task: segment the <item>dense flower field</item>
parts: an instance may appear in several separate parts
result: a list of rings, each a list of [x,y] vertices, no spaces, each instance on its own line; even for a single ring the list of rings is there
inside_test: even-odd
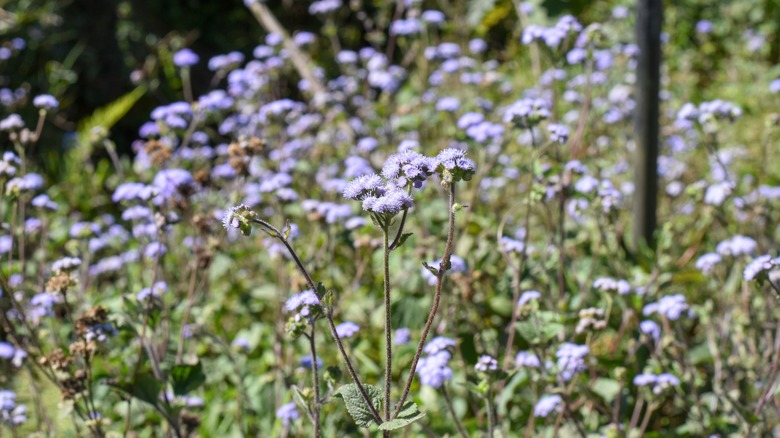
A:
[[[733,2],[713,16],[689,20],[682,5],[667,5],[663,40],[658,227],[653,245],[634,245],[631,240],[636,145],[633,136],[637,54],[633,5],[605,2],[587,20],[570,15],[550,16],[536,3],[485,2],[495,6],[464,11],[413,0],[377,6],[372,17],[356,2],[314,0],[307,11],[324,26],[319,34],[298,30],[292,22],[279,24],[262,3],[246,0],[245,7],[269,31],[260,44],[206,59],[188,47],[172,47],[164,60],[180,85],[180,100],[159,104],[139,128],[132,155],[122,155],[101,117],[79,126],[77,145],[63,158],[67,177],[60,181],[44,177],[35,151],[61,105],[56,96],[21,86],[7,70],[2,90],[0,190],[0,430],[13,436],[404,436],[771,436],[779,431],[780,298],[780,167],[778,163],[780,71],[769,62],[775,24],[754,13],[761,1]],[[359,19],[372,37],[356,48],[343,45],[336,22]],[[518,19],[504,42],[491,40],[482,26],[509,14]],[[29,49],[23,38],[7,39],[0,48],[2,63]],[[196,70],[212,74],[209,88],[192,85]]]

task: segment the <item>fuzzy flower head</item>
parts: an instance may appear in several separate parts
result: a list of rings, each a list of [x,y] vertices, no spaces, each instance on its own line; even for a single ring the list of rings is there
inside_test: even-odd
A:
[[[336,331],[340,338],[348,338],[353,336],[360,331],[360,326],[352,322],[347,321],[339,324],[336,327]]]
[[[198,63],[200,59],[198,55],[189,48],[185,48],[176,52],[173,56],[173,62],[175,66],[182,67],[189,67]]]
[[[238,229],[243,235],[248,236],[251,234],[251,219],[255,217],[256,213],[249,207],[243,204],[242,204],[229,208],[225,213],[222,220],[223,227],[227,230],[234,229]]]
[[[435,172],[437,165],[437,161],[414,151],[408,150],[391,155],[384,164],[382,170],[382,176],[396,186],[400,188],[407,187],[410,183],[415,188],[422,188],[427,178]]]
[[[695,263],[695,267],[700,270],[704,274],[710,274],[718,263],[722,262],[722,255],[715,253],[707,253],[698,258]]]
[[[567,342],[562,344],[560,348],[556,351],[557,363],[559,371],[559,375],[563,381],[568,382],[578,373],[584,371],[586,367],[585,357],[590,353],[589,348],[585,345],[579,345]]]
[[[432,339],[426,344],[424,348],[424,352],[429,355],[434,355],[439,352],[448,350],[456,346],[455,340],[448,338],[439,336]]]
[[[367,197],[384,195],[385,191],[385,187],[381,178],[375,174],[369,174],[360,176],[354,179],[347,184],[342,193],[344,198],[352,200],[362,200]]]
[[[470,159],[466,157],[466,153],[461,150],[453,148],[448,148],[440,152],[434,160],[437,164],[436,169],[442,180],[442,185],[448,184],[462,180],[469,181],[475,172],[476,167],[474,162]]]
[[[636,376],[633,381],[635,386],[651,388],[653,393],[657,395],[661,394],[662,392],[671,387],[680,385],[680,380],[674,375],[667,373],[656,375],[649,373],[643,373]]]
[[[651,303],[646,305],[643,310],[643,315],[648,316],[654,313],[657,313],[672,321],[678,320],[689,308],[684,296],[680,294],[675,294],[662,297],[655,303]]]
[[[651,320],[647,320],[640,322],[639,327],[641,333],[651,338],[656,341],[660,338],[661,334],[661,330],[660,326]]]
[[[541,296],[541,292],[534,290],[529,290],[523,292],[518,300],[517,305],[518,307],[522,307],[528,304],[533,301],[538,300]]]
[[[479,373],[484,373],[486,374],[495,372],[499,370],[498,361],[490,355],[482,355],[474,367],[475,371]]]
[[[362,201],[362,208],[366,211],[375,215],[374,217],[379,219],[384,223],[405,209],[413,207],[413,198],[405,191],[393,186],[386,186],[384,191],[380,196],[377,192],[377,196],[366,196]]]
[[[16,393],[9,390],[0,390],[0,423],[10,427],[15,431],[15,427],[27,421],[27,410],[25,405],[19,404],[16,403]]]
[[[288,312],[297,312],[295,316],[296,321],[299,321],[305,318],[313,316],[313,312],[319,309],[321,304],[316,294],[312,290],[307,290],[289,297],[285,304],[285,310]]]
[[[617,292],[622,295],[625,295],[631,292],[631,285],[625,280],[621,279],[617,280],[613,278],[607,277],[600,277],[593,282],[593,287],[602,291],[609,292]]]
[[[150,298],[160,298],[168,289],[168,285],[164,282],[160,281],[155,283],[152,287],[148,288],[144,288],[136,294],[136,298],[140,301],[144,301]]]
[[[541,397],[534,407],[534,417],[540,417],[545,418],[549,416],[552,412],[558,412],[562,411],[563,407],[563,402],[561,396],[556,394],[557,395],[548,395]]]
[[[402,345],[407,344],[410,340],[411,336],[410,330],[404,327],[402,328],[396,329],[393,335],[393,343],[396,345]]]
[[[550,135],[550,140],[551,140],[560,144],[564,144],[568,141],[569,135],[569,128],[562,124],[554,123],[548,124],[548,131]]]
[[[56,273],[65,272],[69,272],[74,270],[78,268],[82,263],[81,259],[72,257],[66,257],[56,261],[52,265],[52,270]]]
[[[296,420],[300,418],[300,415],[296,408],[295,402],[291,402],[281,405],[276,411],[276,418],[282,420],[283,425],[287,426],[291,422]]]
[[[551,116],[548,101],[538,98],[524,98],[512,104],[505,110],[503,119],[505,123],[511,123],[521,128],[530,128]]]
[[[422,385],[429,386],[436,388],[440,388],[445,382],[452,379],[452,369],[447,365],[451,357],[449,352],[445,350],[441,350],[420,359],[417,365],[417,374]]]
[[[44,110],[50,110],[55,109],[59,106],[59,102],[54,96],[47,94],[37,95],[33,100],[33,104],[36,108]]]
[[[772,270],[780,266],[780,257],[774,258],[768,254],[757,257],[746,266],[743,273],[744,278],[746,281],[750,281],[763,278],[765,276]]]
[[[536,354],[528,351],[521,351],[516,354],[515,360],[515,365],[519,368],[541,368],[541,362]]]
[[[747,255],[752,254],[756,250],[757,244],[754,239],[741,235],[736,235],[731,238],[720,242],[716,247],[716,252],[723,256],[732,256],[737,257],[743,255]]]

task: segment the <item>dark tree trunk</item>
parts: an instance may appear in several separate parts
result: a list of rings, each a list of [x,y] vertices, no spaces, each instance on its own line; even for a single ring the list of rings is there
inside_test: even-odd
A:
[[[657,162],[659,142],[659,100],[660,78],[662,5],[661,0],[638,0],[637,9],[636,36],[639,49],[639,57],[637,67],[635,129],[636,148],[635,167],[635,189],[633,234],[635,248],[643,242],[652,247],[656,221],[657,193],[658,189],[657,170]]]

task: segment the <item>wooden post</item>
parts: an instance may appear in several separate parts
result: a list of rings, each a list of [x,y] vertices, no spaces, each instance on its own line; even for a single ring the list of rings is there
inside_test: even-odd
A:
[[[659,106],[661,43],[660,39],[662,18],[662,0],[637,0],[636,37],[639,53],[636,75],[636,90],[635,137],[636,144],[635,169],[635,187],[633,213],[633,229],[634,246],[637,250],[643,242],[652,247],[656,221],[657,193],[658,189],[657,164],[659,141]]]

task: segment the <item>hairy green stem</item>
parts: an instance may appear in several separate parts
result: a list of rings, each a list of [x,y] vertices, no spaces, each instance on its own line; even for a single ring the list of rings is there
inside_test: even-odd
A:
[[[453,249],[454,231],[454,222],[455,212],[452,210],[455,202],[455,186],[453,182],[449,186],[449,227],[447,241],[442,259],[437,275],[437,282],[433,302],[416,351],[411,366],[405,386],[400,399],[396,406],[393,418],[397,417],[408,395],[416,373],[416,368],[421,355],[428,334],[432,325],[438,309],[444,277],[449,265]]]
[[[320,410],[320,405],[321,401],[320,398],[319,375],[319,368],[317,362],[317,357],[315,341],[315,334],[316,330],[314,322],[313,320],[311,323],[311,332],[309,338],[310,349],[312,358],[313,382],[315,396],[314,407],[313,417],[314,415],[315,438],[321,438]]]
[[[391,401],[391,381],[392,363],[391,306],[391,296],[389,276],[389,257],[390,253],[389,242],[388,229],[387,225],[383,231],[383,238],[384,244],[383,253],[383,260],[384,278],[383,282],[385,315],[385,334],[386,350],[385,373],[384,396],[384,417],[385,421],[390,421]]]

